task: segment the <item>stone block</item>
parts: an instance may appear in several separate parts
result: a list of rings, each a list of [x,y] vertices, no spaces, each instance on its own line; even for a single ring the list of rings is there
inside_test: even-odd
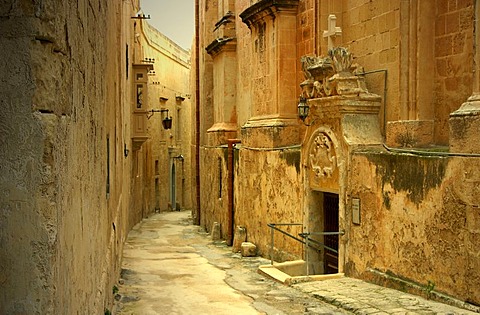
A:
[[[434,128],[433,120],[403,120],[401,121],[392,121],[387,123],[386,138],[386,144],[391,147],[423,147],[433,144]]]
[[[292,117],[279,119],[275,118],[269,119],[270,118],[260,119],[251,119],[241,128],[242,142],[246,147],[263,148],[271,148],[295,145],[299,143],[299,130],[298,119],[295,114],[291,116]]]
[[[253,257],[257,255],[257,249],[256,245],[250,242],[243,242],[241,245],[241,253],[242,257]]]
[[[212,226],[211,235],[213,241],[217,241],[221,239],[221,227],[220,223],[216,222],[214,222]]]
[[[245,227],[239,226],[237,226],[235,230],[234,237],[233,245],[232,248],[232,252],[237,253],[241,251],[241,247],[242,243],[246,241],[246,231]]]
[[[450,152],[461,153],[480,153],[480,141],[478,141],[478,136],[480,129],[480,111],[474,112],[467,112],[457,111],[451,114],[449,122],[450,128],[450,138],[449,142],[450,148]]]

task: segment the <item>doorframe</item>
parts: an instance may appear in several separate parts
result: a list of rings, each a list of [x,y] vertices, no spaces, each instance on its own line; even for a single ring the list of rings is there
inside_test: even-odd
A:
[[[343,154],[340,143],[331,128],[327,126],[320,126],[309,133],[309,137],[305,137],[305,140],[302,145],[302,164],[304,197],[302,206],[304,221],[304,232],[309,232],[310,222],[312,215],[316,209],[315,205],[318,198],[315,194],[324,193],[330,193],[337,194],[339,199],[338,209],[339,231],[345,231],[347,234],[346,223],[346,201],[347,165],[347,154]],[[336,155],[336,161],[338,169],[338,185],[335,189],[312,188],[310,182],[310,174],[311,168],[309,159],[309,153],[311,148],[314,144],[314,140],[319,133],[323,133],[327,134],[333,143]],[[338,249],[338,273],[343,273],[345,269],[345,260],[347,235],[339,236]],[[322,204],[319,205],[323,212],[323,195],[322,198]]]

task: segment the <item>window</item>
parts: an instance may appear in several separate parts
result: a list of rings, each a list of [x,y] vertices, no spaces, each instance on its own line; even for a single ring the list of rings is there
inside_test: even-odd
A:
[[[222,184],[223,174],[222,163],[222,159],[220,158],[218,158],[219,181],[218,192],[218,198],[221,199],[222,197]]]
[[[106,151],[106,167],[107,171],[106,178],[106,191],[107,199],[110,193],[110,145],[109,136],[107,136],[107,141],[106,146],[107,144]]]
[[[126,79],[128,79],[129,71],[129,47],[127,43],[126,48]]]
[[[143,100],[143,85],[141,84],[137,84],[136,89],[136,95],[137,101],[136,99],[137,107],[138,108],[142,108]]]
[[[181,119],[181,112],[180,108],[177,108],[177,115],[175,123],[176,135],[176,139],[177,141],[181,141],[182,140],[181,133],[181,123],[180,125]]]

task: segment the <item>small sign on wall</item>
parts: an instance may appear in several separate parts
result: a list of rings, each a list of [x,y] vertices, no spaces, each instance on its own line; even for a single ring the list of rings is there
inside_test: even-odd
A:
[[[360,199],[358,198],[352,198],[352,222],[355,224],[359,225],[360,223]]]

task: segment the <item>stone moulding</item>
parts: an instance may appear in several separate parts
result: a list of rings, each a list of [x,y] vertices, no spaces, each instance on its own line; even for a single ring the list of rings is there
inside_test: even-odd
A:
[[[338,95],[353,95],[368,94],[364,78],[361,74],[364,70],[358,65],[353,63],[353,55],[345,48],[339,46],[329,50],[328,56],[324,57],[310,56],[301,56],[302,70],[306,80],[300,84],[302,91],[302,96],[306,98],[317,98],[328,97]]]
[[[223,25],[236,22],[235,21],[235,16],[233,12],[229,11],[215,24],[214,32],[216,30]]]
[[[257,21],[267,16],[275,17],[277,11],[296,11],[298,6],[299,0],[261,0],[249,7],[245,10],[239,15],[243,22],[251,29],[252,25],[256,25]]]
[[[208,54],[214,56],[223,51],[235,51],[236,49],[236,38],[234,37],[229,37],[227,38],[219,38],[215,39],[205,48]]]

